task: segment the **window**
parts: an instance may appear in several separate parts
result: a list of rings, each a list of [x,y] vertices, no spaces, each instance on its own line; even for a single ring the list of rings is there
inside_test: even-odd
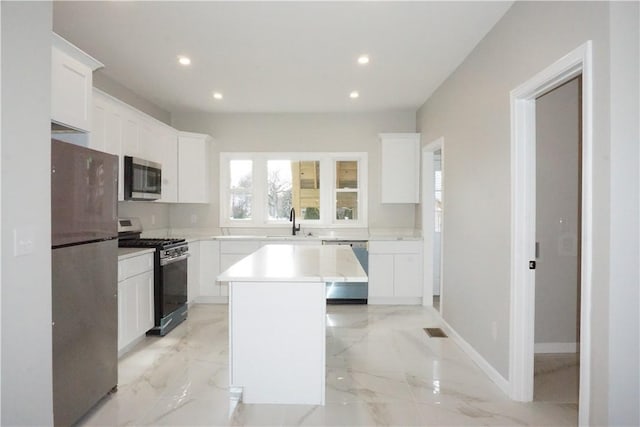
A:
[[[291,161],[285,160],[269,160],[267,163],[267,186],[268,208],[268,218],[271,220],[288,220],[292,204],[292,174]]]
[[[358,220],[358,162],[351,160],[348,161],[340,160],[336,162],[336,183],[335,187],[336,197],[336,220],[341,221]]]
[[[220,226],[247,226],[256,227],[282,225],[289,222],[291,208],[295,208],[297,220],[305,226],[343,226],[359,227],[366,226],[366,185],[367,153],[334,154],[330,153],[221,153],[220,169],[221,181]]]
[[[250,220],[252,217],[252,183],[253,173],[251,160],[231,160],[229,165],[230,177],[230,219],[237,220]]]

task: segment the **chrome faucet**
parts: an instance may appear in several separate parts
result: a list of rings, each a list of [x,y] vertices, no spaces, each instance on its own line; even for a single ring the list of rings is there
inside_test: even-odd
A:
[[[290,213],[290,222],[291,220],[293,224],[292,227],[292,235],[295,236],[297,231],[300,231],[300,225],[299,225],[296,227],[295,217],[296,218],[295,210],[292,206]]]

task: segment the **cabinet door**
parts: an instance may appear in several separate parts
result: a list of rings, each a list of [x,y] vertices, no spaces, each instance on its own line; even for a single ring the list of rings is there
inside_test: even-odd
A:
[[[92,127],[89,140],[89,148],[100,151],[106,152],[106,134],[107,126],[108,106],[106,100],[101,96],[95,93],[94,93],[93,98]]]
[[[105,132],[104,151],[118,156],[119,160],[118,189],[118,201],[124,201],[124,165],[122,152],[123,148],[124,112],[111,102],[108,106],[106,118]]]
[[[217,277],[220,272],[220,246],[218,241],[212,240],[204,240],[200,242],[200,258],[201,262],[200,269],[200,294],[203,296],[221,296],[222,294],[220,282],[217,282]]]
[[[118,310],[119,314],[118,333],[118,350],[120,350],[128,345],[136,337],[137,327],[137,290],[135,277],[123,281],[118,284]]]
[[[123,180],[124,176],[122,153],[124,113],[121,107],[114,101],[98,91],[94,90],[93,95],[92,129],[89,140],[89,148],[119,156],[119,176],[118,201],[124,200],[124,184]]]
[[[419,180],[420,172],[419,168],[420,156],[420,134],[410,133],[406,134],[381,134],[381,203],[419,203]]]
[[[187,260],[187,300],[189,304],[195,301],[200,295],[200,250],[201,244],[197,241],[193,242],[189,242],[189,252],[190,256]]]
[[[206,135],[188,134],[182,133],[179,136],[178,149],[178,201],[184,203],[209,203],[210,160],[209,155],[209,137]]]
[[[154,293],[153,272],[150,271],[134,277],[136,284],[137,297],[136,330],[134,339],[143,335],[154,326]]]
[[[422,255],[418,253],[410,254],[398,254],[394,255],[394,296],[401,297],[422,297],[422,284],[423,280],[422,269]]]
[[[54,47],[52,47],[52,65],[51,74],[52,78],[51,119],[56,122],[77,129],[87,131],[91,131],[91,123],[90,119],[92,106],[92,72],[91,68]]]
[[[123,155],[140,157],[139,146],[139,128],[140,126],[138,118],[134,115],[132,111],[126,111],[124,119],[123,140],[122,144],[123,150]]]
[[[386,254],[373,254],[369,253],[369,262],[368,277],[369,275],[368,291],[369,297],[390,297],[394,296],[394,255]]]
[[[174,203],[178,201],[178,132],[171,128],[158,125],[156,142],[159,156],[158,162],[162,164],[162,193],[161,202]]]

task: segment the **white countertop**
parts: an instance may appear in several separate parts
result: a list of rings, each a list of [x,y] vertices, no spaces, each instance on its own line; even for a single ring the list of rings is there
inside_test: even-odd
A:
[[[118,261],[142,255],[146,253],[151,253],[156,250],[152,248],[118,248]]]
[[[350,247],[346,246],[316,246],[290,245],[267,245],[241,260],[218,276],[218,281],[241,282],[367,282],[368,278]]]
[[[276,232],[270,229],[233,230],[234,234],[227,234],[229,229],[193,229],[161,229],[145,231],[142,237],[166,237],[185,238],[188,242],[202,240],[260,240],[264,241],[275,240],[285,241],[289,240],[293,242],[297,241],[330,240],[377,240],[381,241],[400,240],[422,240],[421,231],[412,229],[363,229],[359,230],[353,229],[319,229],[307,228],[293,237],[289,229]]]

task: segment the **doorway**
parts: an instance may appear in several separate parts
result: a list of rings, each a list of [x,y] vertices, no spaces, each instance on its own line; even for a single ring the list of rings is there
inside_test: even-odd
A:
[[[573,404],[578,404],[579,373],[580,281],[580,187],[581,167],[580,163],[581,143],[581,77],[579,76],[536,98],[535,102],[536,126],[536,200],[535,227],[536,243],[535,298],[534,391],[533,400],[540,401]]]
[[[520,401],[531,401],[533,397],[535,316],[536,240],[536,98],[581,75],[580,88],[582,94],[580,131],[582,141],[579,166],[581,171],[580,184],[581,188],[580,207],[581,218],[579,226],[580,246],[579,250],[580,274],[579,383],[579,425],[589,425],[591,350],[591,319],[593,248],[593,127],[592,113],[593,109],[592,42],[588,41],[567,54],[511,91],[511,254],[509,374],[510,395],[512,399]]]
[[[443,298],[444,292],[442,288],[443,281],[442,270],[442,250],[444,215],[443,203],[444,199],[444,138],[440,137],[423,147],[422,154],[422,229],[424,246],[423,250],[424,258],[424,270],[423,305],[432,306],[442,315],[443,311]]]

